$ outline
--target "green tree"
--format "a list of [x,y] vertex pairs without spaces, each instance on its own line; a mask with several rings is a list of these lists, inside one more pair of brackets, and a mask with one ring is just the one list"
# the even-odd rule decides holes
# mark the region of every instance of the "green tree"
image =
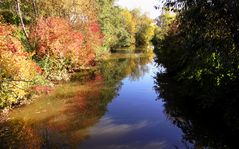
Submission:
[[154,34],[155,26],[153,20],[149,18],[146,14],[141,15],[139,10],[135,9],[131,11],[131,12],[133,16],[134,20],[136,20],[136,46],[145,46],[149,45],[151,40],[152,40]]
[[99,22],[100,22],[102,31],[105,37],[104,38],[104,44],[105,48],[112,49],[119,47],[121,47],[128,46],[130,42],[130,35],[126,28],[127,28],[127,25],[122,15],[122,9],[114,5],[115,0],[97,0],[98,3],[100,7]]
[[204,84],[219,86],[226,83],[237,80],[239,72],[239,36],[238,17],[239,11],[237,2],[234,0],[209,1],[191,0],[184,0],[185,8],[178,13],[176,20],[172,24],[169,31],[160,44],[156,45],[158,47],[156,51],[159,63],[161,63],[166,67],[168,72],[173,74],[177,74],[178,78],[185,79],[192,79]]

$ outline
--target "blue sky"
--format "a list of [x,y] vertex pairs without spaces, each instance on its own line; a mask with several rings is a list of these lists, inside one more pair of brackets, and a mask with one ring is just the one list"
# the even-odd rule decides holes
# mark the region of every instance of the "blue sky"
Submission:
[[124,8],[127,8],[131,10],[132,9],[136,8],[140,8],[140,9],[144,14],[146,11],[151,18],[155,18],[160,15],[160,11],[159,10],[155,10],[154,6],[160,3],[159,0],[119,0],[115,3],[118,5]]

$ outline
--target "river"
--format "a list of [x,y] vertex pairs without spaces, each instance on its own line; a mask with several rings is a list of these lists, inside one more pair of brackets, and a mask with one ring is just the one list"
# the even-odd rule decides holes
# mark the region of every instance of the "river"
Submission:
[[0,138],[1,148],[70,148],[93,149],[164,149],[185,148],[190,145],[182,140],[183,131],[171,122],[165,113],[164,102],[161,100],[157,100],[160,96],[154,90],[156,73],[163,69],[155,65],[152,58],[148,59],[140,56],[134,56],[120,57],[114,58],[101,64],[102,65],[98,72],[95,72],[93,81],[87,81],[83,83],[75,79],[75,81],[59,85],[56,90],[48,95],[42,95],[35,101],[29,105],[17,108],[10,112],[9,120],[1,124],[0,132],[1,134]]

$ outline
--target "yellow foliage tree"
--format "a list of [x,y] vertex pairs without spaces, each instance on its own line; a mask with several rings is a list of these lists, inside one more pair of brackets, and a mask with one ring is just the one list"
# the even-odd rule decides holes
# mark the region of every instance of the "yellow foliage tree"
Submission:
[[12,105],[10,104],[15,103],[29,95],[28,89],[33,83],[33,81],[38,74],[38,72],[36,72],[42,70],[28,57],[30,57],[29,53],[25,52],[24,49],[19,40],[16,36],[15,37],[14,31],[18,29],[13,27],[12,26],[0,24],[0,107]]
[[135,18],[134,19],[132,13],[128,10],[127,9],[123,9],[121,12],[121,14],[123,17],[125,22],[123,23],[126,25],[126,29],[129,34],[130,34],[130,38],[131,44],[135,44],[136,40],[135,41],[136,29],[136,23],[137,25]]

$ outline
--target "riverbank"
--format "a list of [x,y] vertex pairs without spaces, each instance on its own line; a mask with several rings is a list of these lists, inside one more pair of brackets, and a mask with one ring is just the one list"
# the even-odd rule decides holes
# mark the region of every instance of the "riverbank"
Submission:
[[[144,66],[152,60],[152,56],[151,58],[144,54],[123,54],[125,55],[115,54],[100,62],[93,74],[91,79],[86,81],[79,81],[75,80],[57,85],[53,91],[48,94],[42,94],[31,103],[16,108],[9,111],[7,119],[1,123],[1,133],[2,135],[0,139],[5,143],[7,142],[7,146],[21,145],[27,145],[27,147],[32,147],[31,144],[45,144],[41,140],[46,140],[43,138],[45,132],[42,130],[47,130],[48,135],[53,135],[53,138],[57,138],[61,136],[61,138],[72,138],[76,142],[80,142],[87,138],[89,133],[88,127],[95,125],[106,111],[107,110],[107,106],[114,98],[118,96],[118,92],[122,85],[122,79],[130,75],[134,79],[140,77],[145,70]],[[9,144],[8,140],[13,140],[18,143]],[[35,139],[31,139],[27,136],[31,136]],[[70,136],[66,135],[70,132]],[[19,138],[16,136],[22,136]]]
[[[52,89],[44,86],[52,86],[53,83],[70,79],[70,73],[86,69],[90,69],[95,66],[97,60],[111,53],[112,49],[116,50],[123,47],[128,50],[125,52],[132,52],[137,50],[137,48],[149,45],[154,33],[154,29],[153,20],[144,15],[139,12],[132,12],[126,9],[120,8],[115,6],[113,1],[106,1],[102,3],[97,1],[90,1],[87,5],[87,10],[83,11],[86,6],[80,1],[75,1],[76,5],[70,6],[67,1],[55,2],[43,1],[34,3],[39,6],[33,11],[29,8],[32,8],[29,3],[17,1],[4,1],[0,8],[0,55],[1,59],[0,64],[0,108],[10,107],[21,104],[31,97],[33,91],[48,92]],[[9,6],[14,6],[18,7],[17,11]],[[65,9],[51,9],[59,6]],[[71,11],[74,6],[75,10],[73,15]],[[87,18],[77,17],[82,15]],[[142,48],[144,53],[147,48]],[[128,48],[134,44],[133,48]],[[97,10],[94,8],[103,8]],[[35,10],[39,7],[39,11]],[[22,6],[24,9],[19,8]],[[81,15],[75,15],[78,13]]]
[[[112,67],[104,66],[107,61],[113,61],[123,59],[136,59],[144,57],[148,57],[148,59],[152,59],[153,57],[153,51],[146,53],[127,53],[121,54],[123,53],[116,53],[109,55],[100,61],[98,61],[96,66],[89,69],[82,70],[76,73],[72,73],[71,75],[71,79],[68,81],[59,81],[54,83],[56,84],[51,87],[45,86],[38,86],[34,88],[35,92],[30,100],[28,99],[22,101],[18,104],[16,104],[10,108],[5,108],[0,111],[0,121],[4,121],[7,120],[9,111],[11,111],[17,108],[20,108],[24,106],[32,106],[36,101],[36,103],[43,98],[51,98],[62,97],[63,95],[68,96],[73,96],[77,93],[75,92],[80,92],[92,88],[90,84],[96,82],[100,83],[99,81],[103,82],[104,80],[102,72],[107,70],[108,69],[113,69]],[[76,86],[76,84],[81,84],[80,86]]]

